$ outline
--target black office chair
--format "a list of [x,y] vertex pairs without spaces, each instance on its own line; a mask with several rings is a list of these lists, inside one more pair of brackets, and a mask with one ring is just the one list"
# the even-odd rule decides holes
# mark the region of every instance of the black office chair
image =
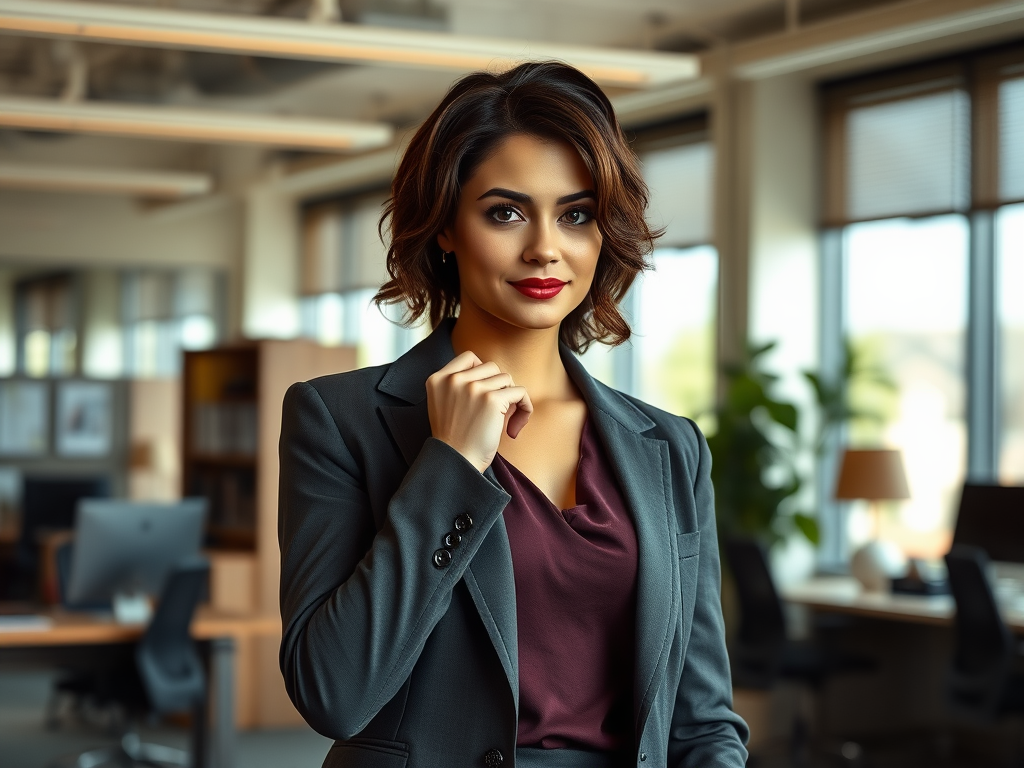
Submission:
[[947,678],[946,695],[949,708],[957,716],[969,721],[990,723],[1005,714],[1024,711],[1024,675],[1013,668],[1021,662],[1018,643],[1002,618],[987,573],[990,566],[988,555],[979,547],[956,544],[945,557],[951,589],[956,604],[955,627],[955,650]]
[[138,735],[137,722],[148,716],[187,712],[198,722],[205,717],[206,680],[203,664],[190,634],[190,627],[195,610],[205,591],[209,573],[209,565],[205,560],[195,559],[181,564],[170,576],[162,591],[153,618],[136,647],[132,663],[94,678],[92,689],[84,694],[93,697],[100,706],[115,704],[126,712],[125,725],[118,745],[89,751],[79,755],[73,765],[79,768],[99,768],[103,766],[188,766],[194,763],[187,752],[160,745],[143,743]]
[[[734,685],[740,688],[770,689],[783,679],[797,681],[809,687],[816,698],[826,680],[834,675],[868,670],[875,666],[869,659],[844,653],[811,640],[799,641],[788,638],[783,605],[772,580],[765,549],[757,540],[729,536],[723,545],[728,565],[733,575],[740,607],[740,624],[738,632],[730,647],[730,656]],[[790,748],[795,765],[806,762],[809,745],[810,728],[805,718],[800,714],[793,723]],[[852,762],[860,753],[859,746],[847,741],[839,753]]]

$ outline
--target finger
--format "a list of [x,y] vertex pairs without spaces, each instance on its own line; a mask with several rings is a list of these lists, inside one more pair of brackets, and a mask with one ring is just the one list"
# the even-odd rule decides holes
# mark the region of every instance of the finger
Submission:
[[513,412],[509,418],[506,428],[506,432],[510,438],[515,439],[531,417],[533,410],[533,406],[525,389],[520,387],[523,391],[523,398],[512,404]]
[[460,386],[502,375],[500,368],[493,362],[482,363],[474,367],[462,370],[451,374],[451,382],[456,385]]
[[473,368],[482,364],[482,362],[476,354],[467,350],[454,358],[437,372],[448,375]]
[[469,381],[466,384],[472,392],[481,394],[501,389],[505,389],[515,387],[515,384],[510,374],[500,372],[493,375]]

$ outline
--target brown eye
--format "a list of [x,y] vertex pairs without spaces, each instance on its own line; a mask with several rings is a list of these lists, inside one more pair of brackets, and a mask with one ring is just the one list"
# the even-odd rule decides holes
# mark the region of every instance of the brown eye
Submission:
[[494,206],[488,210],[487,215],[493,220],[499,223],[511,223],[522,218],[517,210],[510,206]]
[[568,223],[572,225],[582,225],[592,220],[593,216],[591,212],[585,209],[573,209],[564,213],[562,218]]

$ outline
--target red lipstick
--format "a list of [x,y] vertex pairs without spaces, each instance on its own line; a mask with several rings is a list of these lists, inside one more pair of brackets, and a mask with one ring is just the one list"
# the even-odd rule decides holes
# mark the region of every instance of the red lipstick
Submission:
[[526,279],[509,283],[515,288],[523,294],[531,298],[543,300],[552,298],[558,294],[567,283],[564,281],[554,278],[528,278]]

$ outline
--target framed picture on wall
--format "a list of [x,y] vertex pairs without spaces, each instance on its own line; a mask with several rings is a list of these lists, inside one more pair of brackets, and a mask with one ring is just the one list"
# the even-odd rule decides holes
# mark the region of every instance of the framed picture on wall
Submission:
[[0,381],[0,456],[15,457],[29,457],[46,455],[49,447],[49,386],[47,382],[12,379]]
[[101,382],[75,381],[66,381],[58,384],[56,408],[55,437],[57,455],[68,457],[103,457],[108,455],[112,448],[112,391],[109,384]]

